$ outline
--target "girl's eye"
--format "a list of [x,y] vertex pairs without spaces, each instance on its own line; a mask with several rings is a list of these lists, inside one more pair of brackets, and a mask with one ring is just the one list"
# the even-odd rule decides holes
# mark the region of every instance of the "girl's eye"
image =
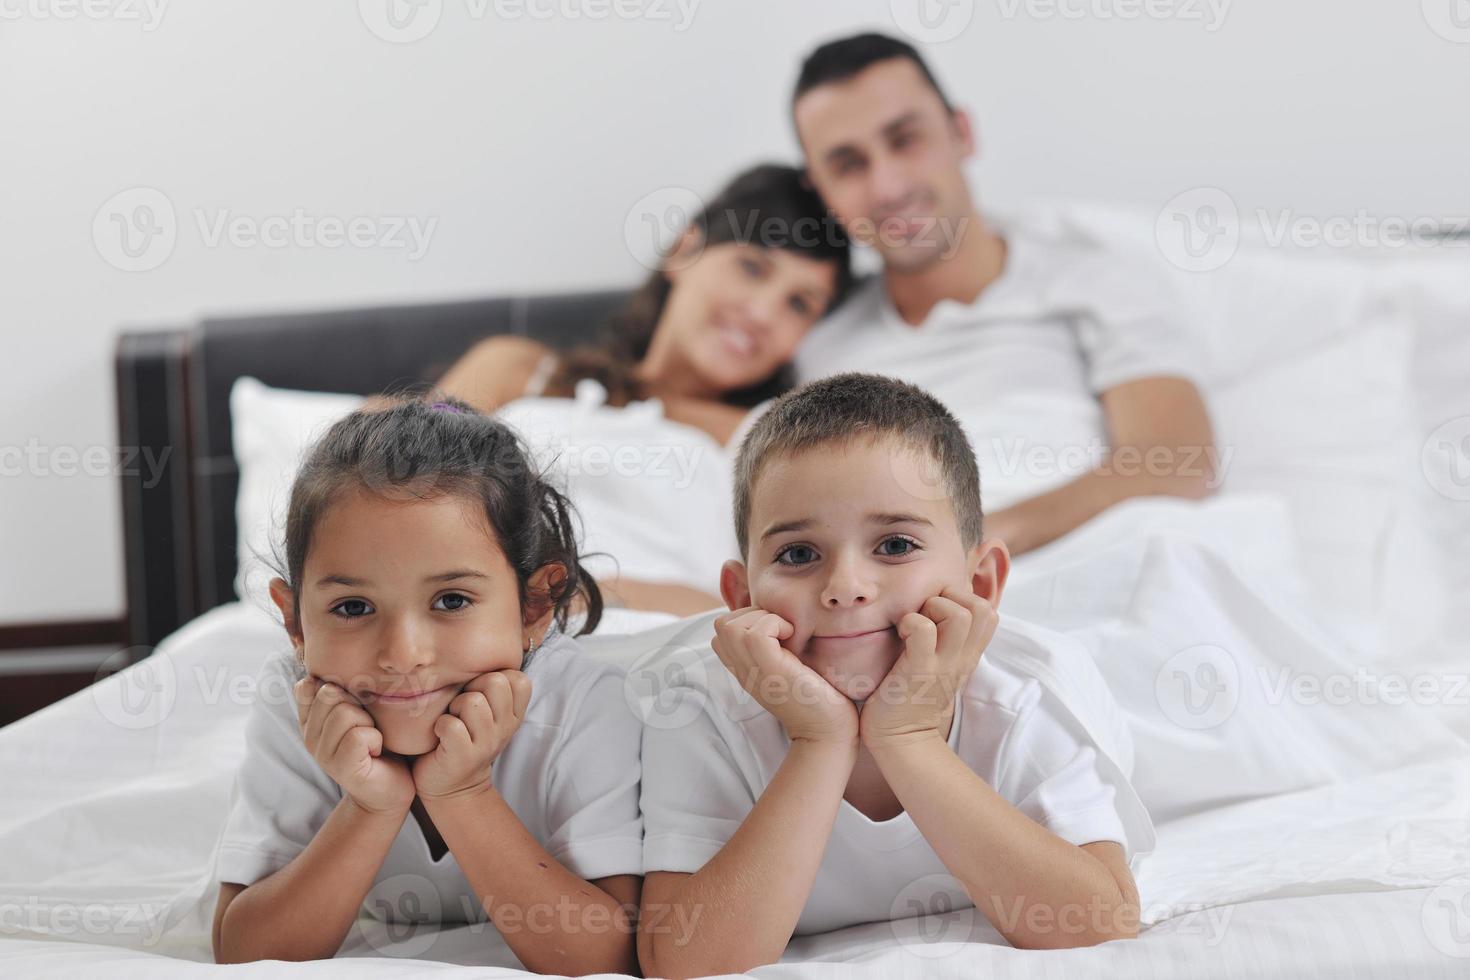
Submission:
[[749,275],[753,277],[759,277],[764,273],[761,264],[752,259],[747,257],[741,257],[740,263],[744,271]]
[[363,599],[346,599],[331,608],[331,613],[345,619],[358,618],[372,612],[372,607]]
[[879,553],[885,557],[903,557],[919,549],[918,543],[909,538],[899,537],[889,537],[879,544]]
[[442,596],[435,600],[433,607],[435,610],[455,612],[468,607],[473,601],[461,594],[450,593]]
[[810,312],[810,306],[804,298],[800,297],[793,297],[790,301],[790,305],[795,312],[802,316],[807,316]]
[[784,547],[778,551],[775,559],[777,563],[795,567],[803,565],[815,560],[817,553],[809,546],[801,544],[792,544]]

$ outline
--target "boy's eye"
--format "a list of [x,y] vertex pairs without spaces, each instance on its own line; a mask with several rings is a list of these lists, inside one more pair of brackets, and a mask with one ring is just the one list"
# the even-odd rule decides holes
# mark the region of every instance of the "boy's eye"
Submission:
[[343,618],[358,618],[373,611],[371,606],[364,599],[345,599],[331,608],[330,612]]
[[441,596],[435,600],[432,608],[441,611],[458,611],[468,607],[472,601],[464,595],[452,593]]
[[784,547],[778,551],[775,559],[777,563],[786,564],[790,566],[800,566],[815,560],[817,553],[809,546],[801,544],[792,544]]
[[881,555],[885,557],[903,557],[918,549],[918,543],[908,538],[898,537],[890,537],[881,542],[878,549]]

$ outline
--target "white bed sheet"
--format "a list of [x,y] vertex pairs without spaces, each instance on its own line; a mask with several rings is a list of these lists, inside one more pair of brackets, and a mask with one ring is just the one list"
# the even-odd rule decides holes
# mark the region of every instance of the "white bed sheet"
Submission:
[[[1007,948],[975,910],[865,926],[796,941],[781,964],[754,971],[758,976],[821,975],[841,961],[843,975],[938,975],[1214,977],[1253,976],[1441,976],[1470,976],[1470,755],[1462,753],[1162,822],[1158,848],[1137,868],[1147,926],[1138,942],[1045,954]],[[0,731],[0,764],[9,790],[0,805],[0,973],[18,976],[94,974],[153,977],[210,971],[209,926],[216,886],[209,873],[216,835],[225,812],[256,667],[284,638],[279,625],[251,605],[233,604],[215,610],[172,635],[148,661]],[[1131,541],[1141,553],[1156,553],[1158,541],[1218,539],[1217,557],[1264,587],[1290,595],[1292,570],[1279,560],[1264,561],[1240,529],[1240,502],[1209,507],[1120,510],[1066,548],[1039,554],[1002,603],[1035,608],[1064,578]],[[336,960],[296,968],[317,975],[470,975],[448,964],[504,967],[503,976],[520,974],[498,935],[481,926],[392,937],[377,920],[363,919]],[[616,632],[670,622],[671,617],[613,612],[607,629]],[[1255,541],[1271,533],[1257,513]],[[630,644],[603,644],[621,660]]]

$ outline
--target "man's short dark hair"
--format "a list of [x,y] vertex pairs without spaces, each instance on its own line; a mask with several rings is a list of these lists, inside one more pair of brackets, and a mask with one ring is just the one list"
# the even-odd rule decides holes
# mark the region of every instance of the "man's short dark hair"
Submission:
[[983,529],[979,471],[974,453],[960,423],[938,399],[919,387],[876,374],[845,373],[808,383],[785,394],[758,418],[741,442],[734,470],[734,519],[741,560],[748,558],[752,492],[764,465],[772,459],[831,444],[844,444],[859,438],[893,437],[928,455],[937,466],[939,478],[952,505],[965,549],[981,541]]
[[802,63],[792,100],[793,106],[807,92],[822,85],[849,80],[875,63],[895,59],[905,59],[916,65],[924,78],[938,95],[946,109],[952,112],[954,108],[919,52],[911,45],[899,39],[877,33],[865,33],[828,42],[815,49]]

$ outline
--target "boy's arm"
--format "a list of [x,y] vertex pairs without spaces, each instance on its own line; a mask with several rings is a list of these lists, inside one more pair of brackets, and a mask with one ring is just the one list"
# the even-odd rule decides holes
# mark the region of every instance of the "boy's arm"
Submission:
[[408,809],[379,811],[364,810],[349,796],[342,799],[305,849],[283,868],[249,886],[222,882],[212,932],[214,955],[217,963],[235,963],[269,959],[296,961],[331,958],[341,946],[388,853],[407,816]]
[[1108,840],[1076,846],[1058,837],[1013,806],[967,766],[937,733],[868,746],[888,783],[951,874],[961,882],[974,903],[1010,943],[1019,948],[1066,948],[1137,936],[1139,916],[1138,895],[1121,846]]
[[694,874],[651,872],[645,879],[638,942],[639,957],[646,975],[675,978],[741,972],[777,961],[787,946],[813,885],[858,751],[856,733],[824,740],[796,739],[765,791],[730,840],[704,867]]
[[526,969],[543,974],[636,973],[633,928],[623,904],[636,904],[637,897],[619,882],[612,890],[625,893],[618,896],[571,873],[540,845],[493,786],[487,783],[471,792],[441,799],[425,798],[425,807],[481,901],[487,915]]

